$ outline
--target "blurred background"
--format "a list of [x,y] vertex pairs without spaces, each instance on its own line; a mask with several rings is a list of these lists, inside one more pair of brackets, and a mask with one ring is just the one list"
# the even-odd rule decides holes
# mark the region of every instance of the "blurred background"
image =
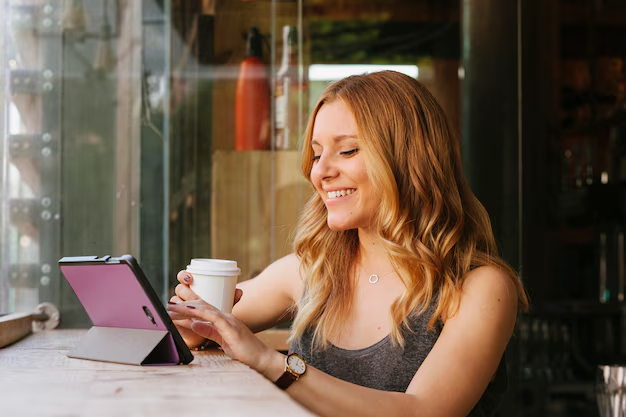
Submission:
[[441,104],[461,138],[465,170],[475,192],[490,213],[502,255],[520,273],[533,302],[531,312],[521,315],[508,351],[510,388],[500,416],[597,416],[593,379],[597,365],[626,362],[626,311],[624,301],[626,170],[626,1],[620,0],[266,0],[0,0],[0,313],[29,312],[41,302],[51,302],[60,309],[62,327],[88,327],[91,322],[57,268],[61,256],[134,254],[165,303],[175,287],[175,275],[193,257],[236,259],[242,271],[241,281],[255,276],[271,262],[291,251],[294,222],[312,190],[299,173],[301,137],[310,109],[328,83],[347,75],[388,68],[402,71],[425,84]]

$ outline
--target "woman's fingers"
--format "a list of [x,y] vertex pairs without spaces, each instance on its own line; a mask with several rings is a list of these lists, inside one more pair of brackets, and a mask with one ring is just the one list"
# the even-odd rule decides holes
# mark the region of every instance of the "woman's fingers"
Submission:
[[[214,326],[214,323],[222,325],[224,323],[223,318],[223,314],[216,308],[200,300],[195,301],[171,304],[173,303],[168,303],[169,314],[172,320],[180,321],[184,321],[189,324],[185,332],[192,332],[197,336],[199,335],[204,338],[212,340],[223,347],[227,345],[221,335],[217,327]],[[191,339],[191,334],[185,333],[184,339]]]
[[193,281],[193,277],[191,273],[190,273],[185,270],[182,270],[178,272],[177,276],[177,280],[182,284],[186,285],[190,285]]
[[[191,328],[191,320],[187,318],[179,319],[175,318],[173,312],[168,312],[169,315],[173,322],[177,327],[181,327],[189,329]],[[170,298],[169,303],[171,304],[175,304],[183,302],[185,300],[183,300],[177,296],[174,296]]]
[[[193,322],[192,317],[188,314],[184,314],[179,311],[174,311],[170,310],[168,313],[173,323],[174,323],[186,344],[190,347],[196,346],[203,342],[204,338],[192,329]],[[185,302],[187,300],[197,300],[198,296],[186,285],[187,280],[190,284],[191,279],[185,279],[185,271],[178,272],[177,279],[182,283],[176,286],[175,291],[176,295],[170,298],[168,305],[178,305]]]
[[170,301],[175,302],[181,302],[181,301],[197,299],[200,298],[190,289],[189,285],[192,283],[193,279],[192,275],[185,270],[180,270],[177,275],[177,279],[180,283],[175,288],[176,300],[174,296]]
[[175,311],[170,310],[168,313],[170,317],[170,318],[174,323],[175,325],[190,328],[191,322],[190,316],[188,315],[184,312],[182,313]]
[[[170,318],[173,320],[199,320],[212,321],[204,317],[206,315],[205,308],[214,308],[201,300],[191,300],[178,303],[168,301],[168,307]],[[199,304],[202,303],[202,306]]]
[[187,285],[183,284],[178,284],[175,288],[175,293],[178,298],[183,301],[194,300],[195,300],[199,299],[198,295],[190,289]]
[[[168,303],[168,308],[175,317],[176,320],[187,319],[192,319],[216,323],[222,319],[223,315],[220,310],[201,300],[189,300],[182,303]],[[170,314],[171,318],[172,314]]]
[[209,322],[197,321],[192,322],[191,330],[205,338],[212,340],[221,346],[225,344],[223,339],[220,334],[215,328],[212,323]]
[[192,300],[168,305],[171,315],[179,319],[191,319],[191,330],[202,337],[215,341],[229,357],[240,361],[258,371],[262,371],[270,356],[277,354],[277,352],[264,344],[252,333],[248,327],[233,315],[224,313],[213,306],[201,300]]

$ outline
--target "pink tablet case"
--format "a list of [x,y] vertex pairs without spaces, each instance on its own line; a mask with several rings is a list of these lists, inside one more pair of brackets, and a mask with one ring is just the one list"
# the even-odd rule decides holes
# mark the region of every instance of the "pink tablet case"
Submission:
[[92,321],[94,325],[82,339],[79,344],[68,356],[77,358],[141,365],[174,365],[180,362],[178,353],[171,334],[155,310],[155,307],[136,278],[130,266],[126,264],[103,264],[94,265],[86,264],[61,265],[60,269],[73,289]]

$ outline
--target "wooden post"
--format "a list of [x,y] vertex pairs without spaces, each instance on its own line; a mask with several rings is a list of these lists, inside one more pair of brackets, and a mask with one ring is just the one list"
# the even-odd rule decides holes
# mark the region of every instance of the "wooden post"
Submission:
[[519,194],[519,149],[520,143],[518,101],[518,15],[516,2],[493,0],[463,0],[462,13],[462,64],[464,75],[462,86],[462,150],[465,169],[474,192],[490,214],[497,240],[501,247],[502,256],[515,267],[519,264],[519,221],[520,217]]
[[140,259],[139,246],[140,162],[140,135],[142,74],[141,69],[142,47],[141,2],[131,1],[121,1],[120,5],[122,18],[118,43],[117,70],[117,95],[115,145],[116,196],[114,225],[115,229],[114,250],[115,254],[131,253]]
[[[520,128],[518,63],[519,25],[518,2],[495,0],[462,0],[462,63],[464,78],[462,84],[462,150],[465,170],[473,190],[490,215],[496,239],[500,247],[501,256],[516,269],[520,266],[520,227],[521,212],[520,189]],[[519,378],[518,342],[514,338],[507,348],[507,361],[512,374],[509,378],[510,388],[500,408],[500,415],[520,416],[521,398],[517,385]]]

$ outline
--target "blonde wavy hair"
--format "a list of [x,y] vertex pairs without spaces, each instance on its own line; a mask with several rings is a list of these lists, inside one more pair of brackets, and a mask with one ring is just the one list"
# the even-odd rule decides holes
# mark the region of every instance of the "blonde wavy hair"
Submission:
[[[321,107],[336,100],[342,100],[351,110],[356,122],[361,151],[366,155],[366,169],[375,192],[381,196],[381,204],[374,219],[375,229],[407,290],[390,307],[392,343],[404,346],[402,328],[407,327],[410,314],[422,314],[434,301],[436,308],[429,322],[429,330],[439,320],[444,321],[458,310],[461,287],[467,272],[474,267],[492,265],[506,272],[518,288],[519,308],[524,311],[528,308],[528,301],[520,279],[510,266],[499,257],[488,214],[471,190],[463,175],[459,140],[451,128],[442,109],[427,89],[415,79],[394,71],[383,71],[364,75],[350,76],[327,87],[313,110],[305,132],[302,156],[302,172],[309,181],[314,153],[310,145],[314,122]],[[329,338],[339,335],[342,325],[341,318],[349,315],[352,305],[355,270],[359,255],[358,230],[332,231],[327,225],[327,210],[321,197],[316,192],[308,202],[299,221],[295,238],[295,252],[300,261],[305,290],[292,324],[291,340],[299,338],[307,329],[313,330],[313,347],[327,348]]]

